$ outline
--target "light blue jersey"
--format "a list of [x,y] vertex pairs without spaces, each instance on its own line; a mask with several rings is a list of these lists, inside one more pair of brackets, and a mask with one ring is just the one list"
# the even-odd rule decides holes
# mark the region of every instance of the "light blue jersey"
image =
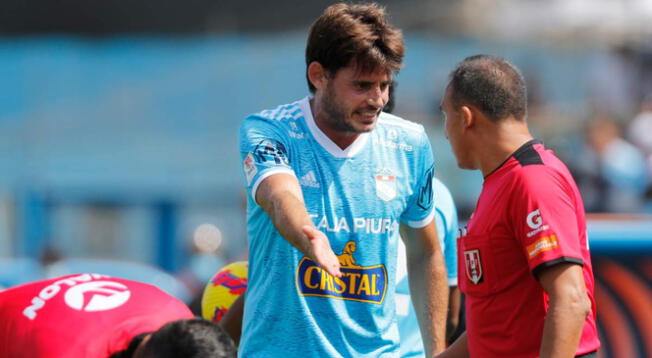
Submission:
[[[396,307],[400,337],[401,357],[425,357],[423,343],[415,311],[411,301],[407,273],[407,266],[405,250],[405,246],[400,242],[398,257],[396,297]],[[456,208],[450,192],[439,179],[433,178],[433,187],[436,213],[435,217],[437,230],[440,241],[440,246],[443,250],[449,286],[457,286],[457,251],[456,240],[458,232],[458,218]]]
[[[399,222],[419,229],[431,222],[434,216],[432,188],[433,160],[430,144],[422,126],[385,113],[381,114],[374,130],[360,135],[348,148],[342,150],[318,128],[311,114],[309,98],[250,116],[243,122],[240,132],[240,146],[248,192],[249,280],[246,294],[242,336],[239,351],[240,357],[374,357],[399,357],[399,339],[395,313],[395,288]],[[341,264],[342,278],[333,278],[281,237],[268,216],[254,200],[257,188],[264,179],[279,172],[296,176],[301,186],[307,210],[317,228],[326,234]]]

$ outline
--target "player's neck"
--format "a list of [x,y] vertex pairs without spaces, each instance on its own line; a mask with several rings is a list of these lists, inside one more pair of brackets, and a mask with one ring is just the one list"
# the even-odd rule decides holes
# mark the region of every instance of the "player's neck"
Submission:
[[484,143],[480,148],[478,156],[479,166],[484,177],[491,173],[504,163],[510,156],[524,144],[533,139],[533,138],[524,122],[509,121],[496,126],[495,130],[486,132],[486,136],[482,142]]
[[332,127],[329,122],[323,119],[323,115],[319,102],[314,100],[314,98],[310,100],[310,105],[313,118],[316,125],[327,137],[341,149],[343,150],[349,147],[360,135],[360,133],[343,131]]

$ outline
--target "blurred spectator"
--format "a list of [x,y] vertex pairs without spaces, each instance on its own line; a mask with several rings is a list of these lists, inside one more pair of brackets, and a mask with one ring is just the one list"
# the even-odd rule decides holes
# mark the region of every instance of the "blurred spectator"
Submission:
[[639,112],[630,123],[627,130],[627,134],[630,140],[642,150],[645,155],[648,156],[652,154],[652,92],[642,101]]
[[647,183],[647,176],[645,159],[642,153],[633,145],[622,138],[618,126],[610,118],[599,115],[588,124],[586,135],[587,146],[583,156],[579,158],[577,164],[579,186],[586,203],[586,210],[593,212],[637,212],[642,210],[645,190]]
[[46,267],[55,263],[63,259],[58,249],[55,248],[52,244],[48,243],[43,249],[39,257],[40,262],[43,267]]
[[[627,133],[629,138],[644,154],[646,158],[648,178],[652,178],[652,93],[649,93],[643,100],[641,104],[639,113],[635,116],[628,126]],[[646,207],[645,211],[652,212],[652,180],[648,182],[648,186],[645,197],[646,199]]]
[[635,105],[635,100],[638,94],[640,69],[637,62],[639,55],[635,47],[628,44],[620,44],[611,48],[609,52],[598,55],[595,60],[589,67],[589,89],[594,105],[602,112],[607,112],[620,118],[626,118],[631,112]]

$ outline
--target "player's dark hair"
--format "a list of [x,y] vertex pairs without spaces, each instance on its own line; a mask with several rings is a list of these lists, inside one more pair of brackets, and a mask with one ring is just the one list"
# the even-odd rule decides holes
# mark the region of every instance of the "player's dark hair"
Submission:
[[[357,70],[363,73],[369,73],[381,70],[396,72],[401,68],[404,52],[403,37],[401,31],[389,24],[387,20],[384,8],[375,3],[355,4],[337,3],[326,8],[323,14],[312,24],[308,38],[305,57],[307,66],[314,61],[318,62],[332,75],[353,61]],[[308,84],[310,91],[314,93],[315,88],[308,78]]]
[[390,82],[389,90],[388,101],[383,108],[383,111],[387,113],[392,113],[394,109],[396,102],[396,87],[398,86],[398,82],[393,80],[391,84]]
[[149,333],[143,333],[133,337],[128,346],[125,350],[118,352],[115,353],[110,356],[110,358],[131,358],[138,347],[143,340]]
[[518,69],[512,64],[503,58],[487,55],[474,55],[461,61],[451,73],[449,85],[452,103],[456,108],[466,104],[473,105],[493,121],[498,121],[512,115],[516,120],[525,120],[527,113],[527,92],[524,78]]
[[232,340],[224,330],[215,323],[203,319],[195,318],[176,321],[168,323],[152,334],[140,353],[142,352],[142,357],[153,358],[176,358],[180,357],[189,358],[236,358],[236,350]]

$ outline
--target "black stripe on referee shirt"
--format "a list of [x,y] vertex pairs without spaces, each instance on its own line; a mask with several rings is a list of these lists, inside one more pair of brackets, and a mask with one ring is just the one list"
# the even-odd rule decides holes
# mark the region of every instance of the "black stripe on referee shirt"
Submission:
[[549,267],[562,263],[570,263],[577,264],[583,267],[584,263],[583,260],[578,258],[572,257],[563,256],[556,259],[542,263],[537,266],[532,270],[532,274],[536,277],[538,277],[538,274],[543,270]]
[[537,165],[544,164],[540,155],[533,146],[536,144],[542,144],[542,142],[536,139],[532,139],[523,145],[511,155],[523,166],[532,165]]
[[491,171],[491,172],[484,176],[485,179],[498,170],[513,157],[514,159],[518,161],[521,166],[524,166],[534,164],[544,164],[538,152],[533,147],[533,145],[538,144],[544,144],[541,140],[536,139],[532,139],[524,144],[508,157],[499,165]]

